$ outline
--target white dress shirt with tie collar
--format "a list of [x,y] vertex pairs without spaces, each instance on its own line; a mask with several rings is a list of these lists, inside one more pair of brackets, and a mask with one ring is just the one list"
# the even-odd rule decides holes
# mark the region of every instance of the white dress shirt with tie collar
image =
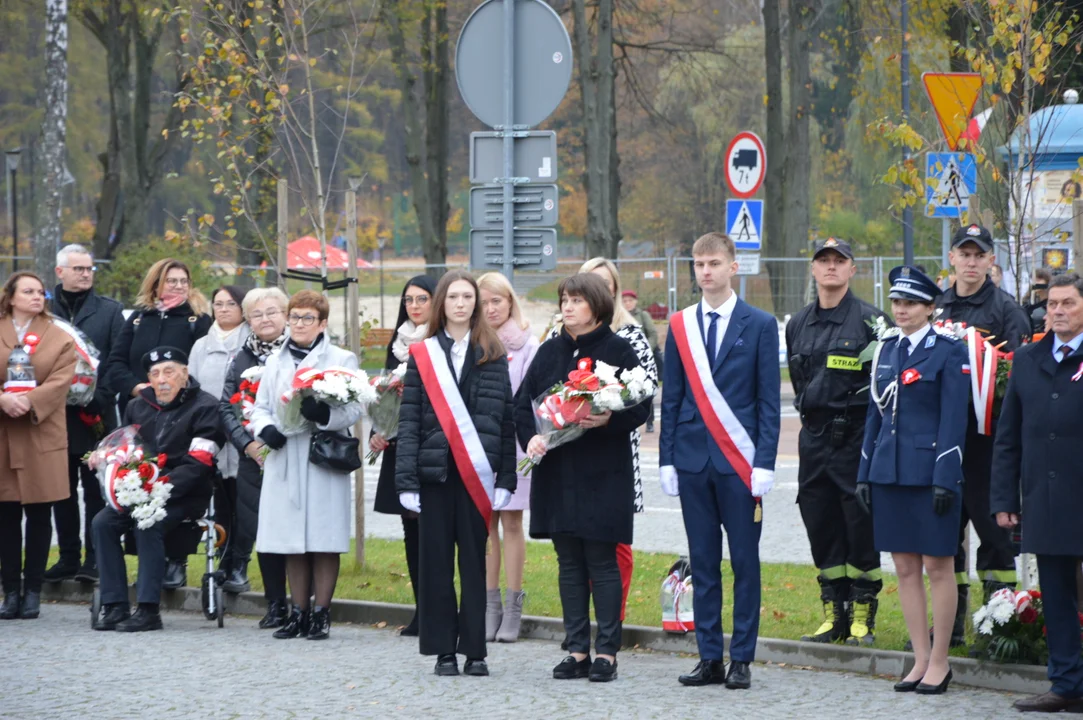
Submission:
[[452,345],[450,351],[454,372],[457,380],[461,378],[464,364],[469,345],[470,335],[469,330],[462,340],[456,342],[449,333],[445,330],[445,335],[452,340]]
[[729,297],[721,305],[716,308],[710,306],[704,297],[701,301],[701,309],[703,320],[704,343],[710,327],[710,312],[717,312],[720,317],[716,321],[716,335],[714,351],[712,356],[716,357],[721,347],[729,322],[737,303],[737,293],[731,289]]

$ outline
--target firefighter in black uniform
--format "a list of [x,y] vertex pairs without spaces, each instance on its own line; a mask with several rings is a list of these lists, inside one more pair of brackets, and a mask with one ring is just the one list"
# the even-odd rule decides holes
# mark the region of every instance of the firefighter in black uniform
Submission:
[[[964,505],[960,530],[960,545],[954,562],[959,598],[951,640],[952,647],[964,645],[969,583],[963,541],[968,523],[972,523],[981,542],[977,552],[976,568],[983,583],[983,592],[986,602],[995,590],[1016,585],[1015,552],[1009,531],[999,527],[990,513],[990,481],[996,419],[989,435],[978,434],[976,413],[971,402],[963,463],[964,483]],[[995,260],[993,241],[988,229],[975,224],[960,227],[954,234],[949,259],[956,272],[956,283],[940,296],[940,320],[946,323],[963,323],[990,338],[993,345],[1003,344],[1003,352],[1015,351],[1031,334],[1031,323],[1018,303],[1007,293],[996,287],[988,275]],[[979,368],[971,368],[972,373],[979,372]]]
[[798,502],[817,568],[824,613],[823,625],[802,640],[826,643],[841,640],[853,645],[873,643],[878,594],[882,587],[879,553],[874,548],[872,522],[854,497],[868,403],[869,363],[860,358],[863,350],[877,338],[873,325],[884,313],[855,296],[848,286],[856,269],[850,244],[830,237],[816,244],[811,269],[817,284],[818,299],[797,313],[785,328],[791,378],[802,423],[799,439],[800,460]]

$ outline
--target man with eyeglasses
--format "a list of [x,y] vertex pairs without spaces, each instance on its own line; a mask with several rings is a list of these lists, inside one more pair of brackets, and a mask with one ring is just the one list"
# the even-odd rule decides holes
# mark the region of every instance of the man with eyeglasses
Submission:
[[[97,295],[93,288],[95,269],[90,251],[81,245],[71,244],[61,249],[57,255],[56,272],[59,283],[54,290],[50,310],[54,315],[79,329],[99,352],[98,383],[94,398],[86,407],[67,406],[70,497],[53,505],[53,512],[59,548],[59,561],[46,571],[44,578],[48,582],[58,582],[73,578],[85,582],[97,582],[98,574],[89,522],[104,505],[94,473],[81,462],[81,456],[94,448],[103,436],[117,427],[115,393],[105,384],[106,362],[124,324],[121,304],[111,299]],[[78,487],[82,479],[85,513],[85,561],[81,561],[81,529]]]

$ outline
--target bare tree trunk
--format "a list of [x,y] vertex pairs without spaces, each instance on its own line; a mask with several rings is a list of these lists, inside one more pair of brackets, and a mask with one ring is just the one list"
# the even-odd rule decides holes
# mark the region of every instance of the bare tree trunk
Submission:
[[617,210],[619,179],[615,181],[609,176],[615,167],[614,69],[612,45],[613,39],[613,0],[598,0],[595,17],[597,35],[593,43],[586,17],[586,0],[573,0],[573,35],[579,62],[579,78],[586,132],[584,147],[587,161],[584,182],[587,198],[587,231],[585,241],[587,256],[616,257],[619,234],[615,221]]
[[[766,141],[767,162],[764,188],[766,199],[765,206],[770,209],[763,217],[764,248],[772,254],[785,254],[783,231],[785,226],[786,208],[783,194],[784,170],[786,166],[787,150],[783,114],[782,39],[779,0],[763,0],[763,7],[765,42],[766,92]],[[786,285],[781,268],[773,268],[770,277],[772,293],[776,308],[781,307]]]
[[68,9],[67,0],[46,0],[46,60],[45,115],[42,128],[44,170],[43,175],[43,200],[38,206],[38,218],[34,251],[36,271],[41,278],[49,278],[55,266],[55,256],[62,242],[61,219],[61,206],[65,172],[67,88]]
[[[811,159],[809,145],[809,114],[811,110],[810,33],[815,14],[815,0],[791,0],[790,27],[788,40],[790,116],[785,142],[787,150],[783,183],[785,213],[782,242],[773,246],[781,249],[784,258],[798,258],[807,247],[810,228],[810,187]],[[793,313],[804,304],[804,291],[807,269],[802,263],[784,263],[782,268],[783,288],[775,308],[776,314]]]

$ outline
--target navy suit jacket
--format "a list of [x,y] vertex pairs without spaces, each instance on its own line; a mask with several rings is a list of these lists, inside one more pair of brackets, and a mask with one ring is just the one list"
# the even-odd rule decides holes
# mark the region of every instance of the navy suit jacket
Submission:
[[[897,411],[889,402],[882,416],[874,400],[870,399],[857,482],[910,486],[935,486],[961,493],[963,480],[962,461],[965,448],[970,387],[969,359],[965,343],[949,335],[941,335],[931,327],[923,341],[909,356],[900,347],[897,335],[886,340],[872,379],[881,394],[892,381],[897,381],[898,394]],[[911,370],[909,383],[902,379]]]
[[[724,336],[712,370],[715,384],[738,420],[746,430],[756,449],[753,467],[774,470],[780,431],[780,384],[778,325],[773,316],[738,299]],[[666,340],[666,359],[662,395],[660,449],[660,466],[673,465],[679,471],[694,473],[703,471],[709,460],[719,473],[736,473],[711,436],[696,405],[674,337],[671,331]],[[701,306],[697,309],[698,331],[705,338]],[[688,332],[697,332],[697,327],[688,327]]]

